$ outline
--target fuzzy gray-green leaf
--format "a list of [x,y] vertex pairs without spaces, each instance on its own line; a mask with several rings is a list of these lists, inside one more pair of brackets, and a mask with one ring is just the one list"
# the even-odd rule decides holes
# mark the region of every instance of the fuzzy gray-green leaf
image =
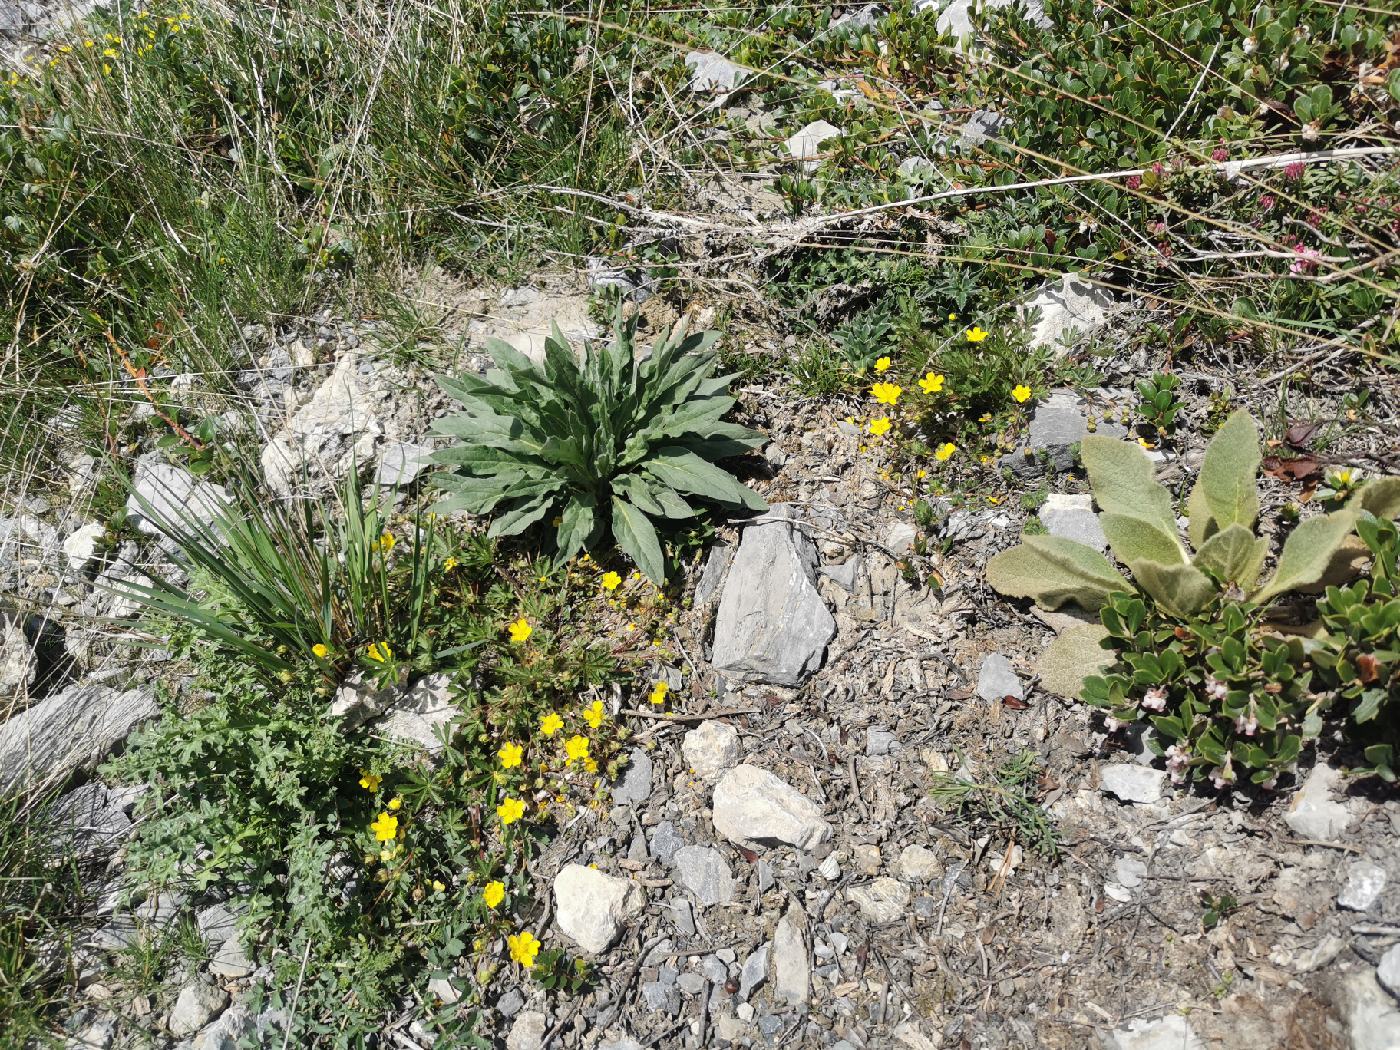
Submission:
[[1135,581],[1159,605],[1178,616],[1189,616],[1205,605],[1218,591],[1208,576],[1190,564],[1163,565],[1150,562],[1142,562],[1132,568]]
[[[1145,558],[1167,564],[1186,561],[1186,553],[1178,537],[1176,519],[1170,494],[1155,478],[1155,468],[1141,448],[1135,444],[1091,434],[1082,441],[1081,458],[1089,476],[1095,500],[1104,513],[1102,522],[1116,556],[1126,564]],[[1109,532],[1109,516],[1115,517],[1118,542]],[[1132,519],[1141,524],[1131,525],[1123,519]]]
[[1351,533],[1355,526],[1356,514],[1348,508],[1334,513],[1312,518],[1299,524],[1288,537],[1281,551],[1274,576],[1259,592],[1251,596],[1252,601],[1263,603],[1281,594],[1317,583],[1326,572],[1334,553]]
[[1016,597],[1030,597],[1042,608],[1052,610],[1072,601],[1089,610],[1100,608],[1112,592],[1129,590],[1127,582],[1116,572],[1106,558],[1088,546],[1064,538],[1045,535],[1031,535],[1020,545],[995,556],[987,563],[986,576],[988,583],[1001,594]]
[[1199,476],[1188,501],[1189,525],[1188,533],[1194,548],[1199,549],[1214,534],[1235,523],[1252,530],[1258,516],[1257,475],[1261,460],[1258,431],[1255,423],[1247,410],[1240,408],[1227,419],[1208,446]]
[[1268,550],[1268,540],[1254,536],[1250,529],[1238,524],[1232,524],[1211,537],[1202,545],[1193,562],[1196,567],[1211,573],[1221,581],[1236,584],[1247,591],[1255,586]]
[[1100,642],[1109,635],[1107,629],[1100,624],[1084,623],[1070,626],[1054,638],[1041,655],[1038,665],[1041,686],[1048,691],[1068,699],[1079,699],[1085,677],[1101,673],[1114,662],[1114,654],[1101,646]]

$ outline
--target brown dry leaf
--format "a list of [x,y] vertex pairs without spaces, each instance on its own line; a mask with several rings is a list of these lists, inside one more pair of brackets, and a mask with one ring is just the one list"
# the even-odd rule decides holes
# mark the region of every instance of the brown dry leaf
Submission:
[[1284,443],[1298,450],[1305,450],[1310,447],[1311,442],[1321,428],[1322,423],[1314,421],[1294,421],[1286,430],[1283,436]]
[[1322,477],[1323,465],[1311,455],[1302,455],[1287,460],[1277,456],[1265,457],[1262,464],[1264,471],[1268,474],[1281,480],[1307,485],[1315,485]]

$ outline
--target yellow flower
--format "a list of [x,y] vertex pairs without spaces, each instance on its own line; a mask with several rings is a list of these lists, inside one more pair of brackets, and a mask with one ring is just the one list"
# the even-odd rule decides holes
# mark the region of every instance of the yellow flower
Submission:
[[359,785],[364,789],[371,792],[378,790],[382,779],[380,775],[362,770],[359,781]]
[[878,373],[882,373],[888,370],[892,364],[891,359],[887,356],[882,356],[875,361],[874,370]]
[[574,735],[565,742],[565,749],[567,758],[566,765],[571,765],[576,761],[586,760],[589,756],[589,739],[580,735]]
[[958,316],[956,312],[950,312],[948,315],[948,320],[953,321],[957,320],[957,316]]
[[390,841],[396,837],[398,828],[398,818],[387,812],[382,812],[374,823],[370,824],[370,830],[374,832],[377,840],[381,842]]
[[369,660],[378,663],[386,663],[393,658],[393,651],[387,642],[380,642],[372,643],[366,647],[366,655]]
[[1350,469],[1336,471],[1333,481],[1333,487],[1343,487],[1351,484],[1353,475]]
[[1030,387],[1023,384],[1020,384],[1013,388],[1011,395],[1013,399],[1019,403],[1023,403],[1031,397],[1032,392]]
[[402,805],[402,799],[398,797],[393,797],[387,804],[387,808],[391,811],[398,811]]
[[316,643],[312,648],[313,655],[322,660],[327,659],[330,653],[329,647],[322,643]]
[[528,969],[532,968],[541,945],[539,941],[528,931],[523,931],[518,934],[508,936],[507,940],[510,957],[513,961]]
[[484,887],[482,897],[488,909],[495,909],[504,900],[506,893],[504,884],[499,881],[491,881]]
[[598,767],[597,761],[590,757],[584,760],[584,767],[587,772],[591,774],[597,773]]
[[386,554],[391,551],[397,542],[395,537],[388,531],[384,531],[372,546],[372,549],[382,552]]
[[117,56],[117,51],[109,47],[103,49],[102,53],[104,57],[113,58]]
[[507,797],[497,806],[496,811],[503,825],[509,825],[517,821],[523,816],[526,807],[523,801]]
[[432,882],[432,888],[435,893],[441,893],[445,891],[446,885],[439,880],[434,879]]
[[563,721],[558,714],[551,712],[541,718],[539,727],[541,734],[547,737],[552,737],[563,725]]
[[891,428],[891,422],[888,417],[881,417],[872,421],[868,427],[869,433],[876,436],[881,436],[888,432]]
[[583,713],[583,718],[591,728],[596,729],[601,725],[604,717],[604,706],[601,700],[595,700],[592,705],[585,709]]
[[653,705],[660,705],[664,703],[667,697],[669,690],[669,684],[665,681],[657,681],[654,685],[648,698]]
[[498,755],[502,768],[507,769],[518,767],[521,763],[524,749],[518,744],[507,742],[498,750]]
[[926,394],[933,394],[941,392],[946,378],[941,374],[936,374],[930,371],[917,383]]
[[103,75],[109,75],[111,71],[111,67],[110,64],[104,62],[101,67]]
[[892,383],[881,382],[874,384],[871,388],[871,393],[877,402],[882,404],[895,405],[903,392],[901,387]]
[[946,462],[957,450],[955,444],[948,442],[940,446],[935,453],[935,458],[941,462]]
[[988,337],[990,333],[975,325],[971,328],[966,330],[965,335],[968,342],[975,343],[979,343],[983,341]]
[[622,577],[614,571],[608,571],[601,576],[601,584],[604,590],[610,592],[614,591],[619,587],[622,582]]
[[521,644],[528,640],[533,631],[532,627],[525,617],[522,616],[507,626],[511,642],[515,644]]
[[454,556],[449,556],[443,563],[443,571],[448,572],[452,571],[459,564],[458,559]]

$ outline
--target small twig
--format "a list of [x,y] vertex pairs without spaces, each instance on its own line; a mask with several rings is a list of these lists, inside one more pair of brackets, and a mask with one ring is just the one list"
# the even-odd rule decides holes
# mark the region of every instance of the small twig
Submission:
[[152,406],[155,412],[183,442],[196,451],[203,451],[205,446],[184,428],[162,408],[147,382],[145,369],[135,367],[128,354],[116,341],[109,329],[103,333],[107,341],[118,355],[125,370],[137,384],[138,388]]
[[290,1038],[292,1023],[296,1015],[296,1011],[305,971],[309,957],[310,939],[308,938],[305,945],[296,985],[290,1006],[287,1027],[284,1032],[284,1038],[281,1050],[287,1050]]
[[867,808],[862,796],[857,776],[856,756],[852,754],[848,761],[848,770],[853,798],[863,821],[868,822],[870,818]]
[[761,713],[759,708],[725,709],[690,714],[677,712],[652,711],[636,708],[623,708],[619,713],[633,716],[680,723],[705,721],[710,719]]

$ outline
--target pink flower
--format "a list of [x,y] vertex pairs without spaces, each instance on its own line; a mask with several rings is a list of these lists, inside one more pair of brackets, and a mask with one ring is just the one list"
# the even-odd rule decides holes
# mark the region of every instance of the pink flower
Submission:
[[1205,685],[1206,691],[1208,698],[1218,700],[1224,700],[1228,694],[1228,686],[1224,683],[1216,679],[1212,676],[1208,676]]
[[1296,161],[1287,165],[1283,169],[1283,174],[1287,179],[1296,181],[1302,177],[1304,169],[1304,164],[1300,161]]
[[1166,750],[1165,755],[1167,766],[1167,770],[1173,783],[1180,783],[1184,779],[1185,771],[1190,767],[1190,755],[1181,745],[1173,745]]
[[1164,687],[1158,687],[1147,691],[1141,702],[1141,706],[1147,710],[1160,713],[1166,709],[1166,691]]
[[1295,259],[1290,265],[1290,272],[1294,274],[1306,274],[1315,272],[1317,268],[1317,261],[1322,254],[1316,249],[1299,244],[1294,247]]
[[1111,716],[1105,716],[1105,727],[1108,733],[1116,733],[1125,727],[1127,723],[1119,720]]
[[1160,162],[1154,162],[1151,167],[1152,172],[1160,178],[1164,172],[1164,165]]
[[1218,147],[1212,151],[1211,157],[1214,162],[1224,162],[1228,157],[1228,151],[1222,147]]
[[1274,207],[1276,202],[1275,198],[1271,195],[1265,194],[1260,197],[1258,202],[1261,210],[1268,211]]
[[1126,187],[1130,190],[1138,190],[1141,185],[1141,177],[1137,175],[1130,175],[1125,181]]

